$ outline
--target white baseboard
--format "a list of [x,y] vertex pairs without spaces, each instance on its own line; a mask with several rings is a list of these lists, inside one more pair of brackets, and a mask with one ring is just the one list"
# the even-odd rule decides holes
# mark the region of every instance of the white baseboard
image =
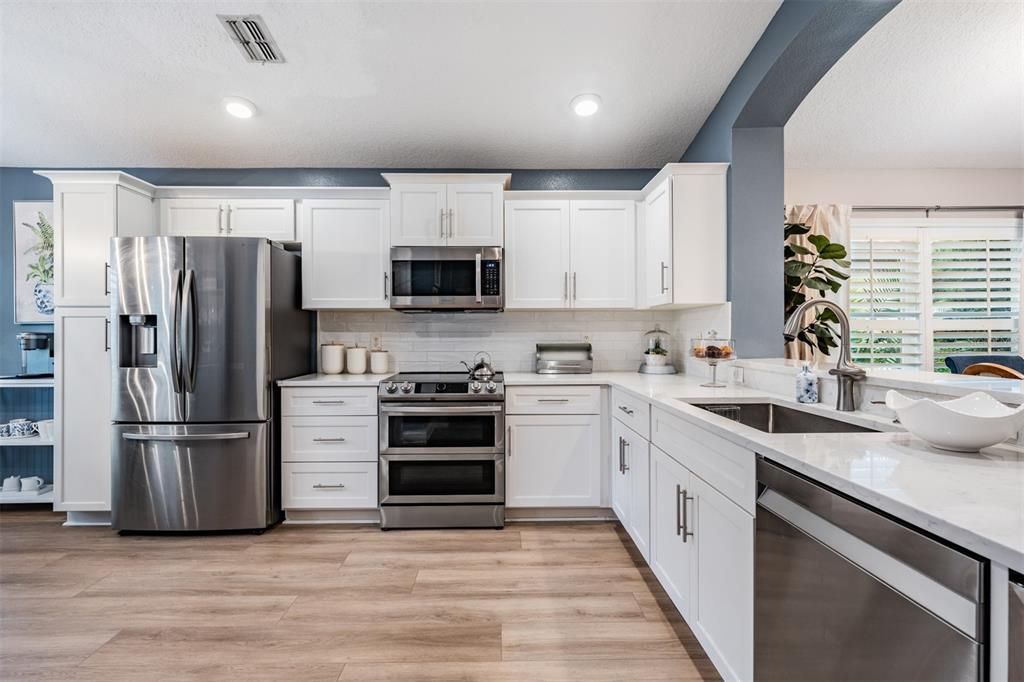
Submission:
[[[505,518],[507,523],[524,522],[574,522],[597,521],[614,521],[616,517],[610,508],[592,507],[576,508],[506,508]],[[373,510],[286,510],[286,518],[283,523],[289,525],[344,524],[380,524],[379,511]]]
[[109,526],[111,523],[111,512],[107,511],[68,511],[66,520],[63,526],[68,527],[91,526]]

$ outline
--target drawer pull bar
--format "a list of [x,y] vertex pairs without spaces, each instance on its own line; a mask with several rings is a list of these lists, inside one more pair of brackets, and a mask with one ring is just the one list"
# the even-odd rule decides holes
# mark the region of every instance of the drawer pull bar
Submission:
[[538,399],[538,403],[568,403],[570,399],[564,398],[558,399]]
[[341,405],[345,404],[346,400],[313,400],[312,403],[318,405]]
[[318,483],[313,485],[313,489],[342,489],[346,487],[343,483],[329,484],[324,484]]
[[631,409],[623,405],[621,405],[617,408],[629,416],[632,416],[635,412]]
[[313,439],[314,442],[344,442],[347,440],[343,437],[318,437]]

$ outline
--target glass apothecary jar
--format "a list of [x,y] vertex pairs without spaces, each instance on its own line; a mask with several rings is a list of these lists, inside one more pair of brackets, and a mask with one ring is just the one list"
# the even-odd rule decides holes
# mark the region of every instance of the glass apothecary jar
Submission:
[[675,374],[676,370],[672,363],[673,344],[672,335],[656,324],[654,328],[648,331],[642,336],[641,351],[643,360],[639,369],[639,373],[656,374]]

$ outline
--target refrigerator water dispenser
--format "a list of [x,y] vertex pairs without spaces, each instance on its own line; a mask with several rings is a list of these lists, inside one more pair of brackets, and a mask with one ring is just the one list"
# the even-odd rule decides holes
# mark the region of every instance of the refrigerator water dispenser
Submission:
[[121,352],[120,367],[156,367],[158,363],[157,334],[157,316],[140,314],[119,315],[121,342],[120,346]]

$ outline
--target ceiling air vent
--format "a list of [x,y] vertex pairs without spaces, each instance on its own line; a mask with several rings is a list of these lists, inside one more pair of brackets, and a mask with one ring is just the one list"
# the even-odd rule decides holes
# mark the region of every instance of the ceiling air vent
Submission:
[[218,15],[218,18],[227,30],[232,40],[239,46],[247,61],[254,63],[281,63],[285,61],[281,52],[271,36],[262,18],[258,15]]

